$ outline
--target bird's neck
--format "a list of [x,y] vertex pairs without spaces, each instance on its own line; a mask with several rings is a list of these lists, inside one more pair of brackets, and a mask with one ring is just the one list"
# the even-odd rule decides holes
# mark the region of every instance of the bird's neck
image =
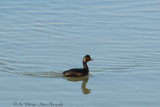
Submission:
[[83,69],[87,69],[88,70],[87,62],[83,62]]

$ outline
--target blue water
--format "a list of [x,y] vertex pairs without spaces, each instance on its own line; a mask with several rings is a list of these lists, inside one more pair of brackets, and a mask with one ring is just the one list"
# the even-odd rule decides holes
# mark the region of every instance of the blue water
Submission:
[[[160,19],[159,21],[160,13],[160,1],[156,0],[152,1],[148,0],[136,0],[132,1],[128,0],[116,0],[114,1],[108,0],[46,0],[48,1],[40,0],[36,1],[30,0],[6,0],[0,2],[0,82],[0,106],[7,107],[57,107],[54,105],[50,105],[50,103],[59,104],[58,107],[141,107],[159,107],[160,105],[159,98],[160,100],[160,71],[159,73],[160,67]],[[62,76],[62,72],[71,68],[78,68],[82,67],[82,59],[88,53],[95,61],[87,63],[91,72],[88,77],[80,78],[65,78]]]

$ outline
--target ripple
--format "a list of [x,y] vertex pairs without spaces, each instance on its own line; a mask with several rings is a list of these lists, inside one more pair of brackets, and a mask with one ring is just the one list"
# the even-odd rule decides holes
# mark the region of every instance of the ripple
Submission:
[[57,73],[59,72],[50,71],[52,72],[42,72],[28,73],[23,73],[23,75],[31,76],[36,77],[40,77],[53,78],[62,78],[63,77],[62,73]]

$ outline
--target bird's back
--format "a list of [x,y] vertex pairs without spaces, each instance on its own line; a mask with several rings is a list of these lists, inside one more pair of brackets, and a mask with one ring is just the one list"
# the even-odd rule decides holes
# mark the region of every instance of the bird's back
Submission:
[[63,72],[64,76],[69,77],[80,77],[88,75],[88,70],[86,69],[71,69]]

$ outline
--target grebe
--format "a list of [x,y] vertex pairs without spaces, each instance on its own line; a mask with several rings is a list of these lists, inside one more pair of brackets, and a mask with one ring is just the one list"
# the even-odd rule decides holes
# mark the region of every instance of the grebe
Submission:
[[83,59],[83,69],[71,69],[63,72],[64,76],[69,77],[82,77],[88,75],[89,71],[87,64],[88,61],[93,61],[93,59],[91,59],[90,55],[85,55]]

